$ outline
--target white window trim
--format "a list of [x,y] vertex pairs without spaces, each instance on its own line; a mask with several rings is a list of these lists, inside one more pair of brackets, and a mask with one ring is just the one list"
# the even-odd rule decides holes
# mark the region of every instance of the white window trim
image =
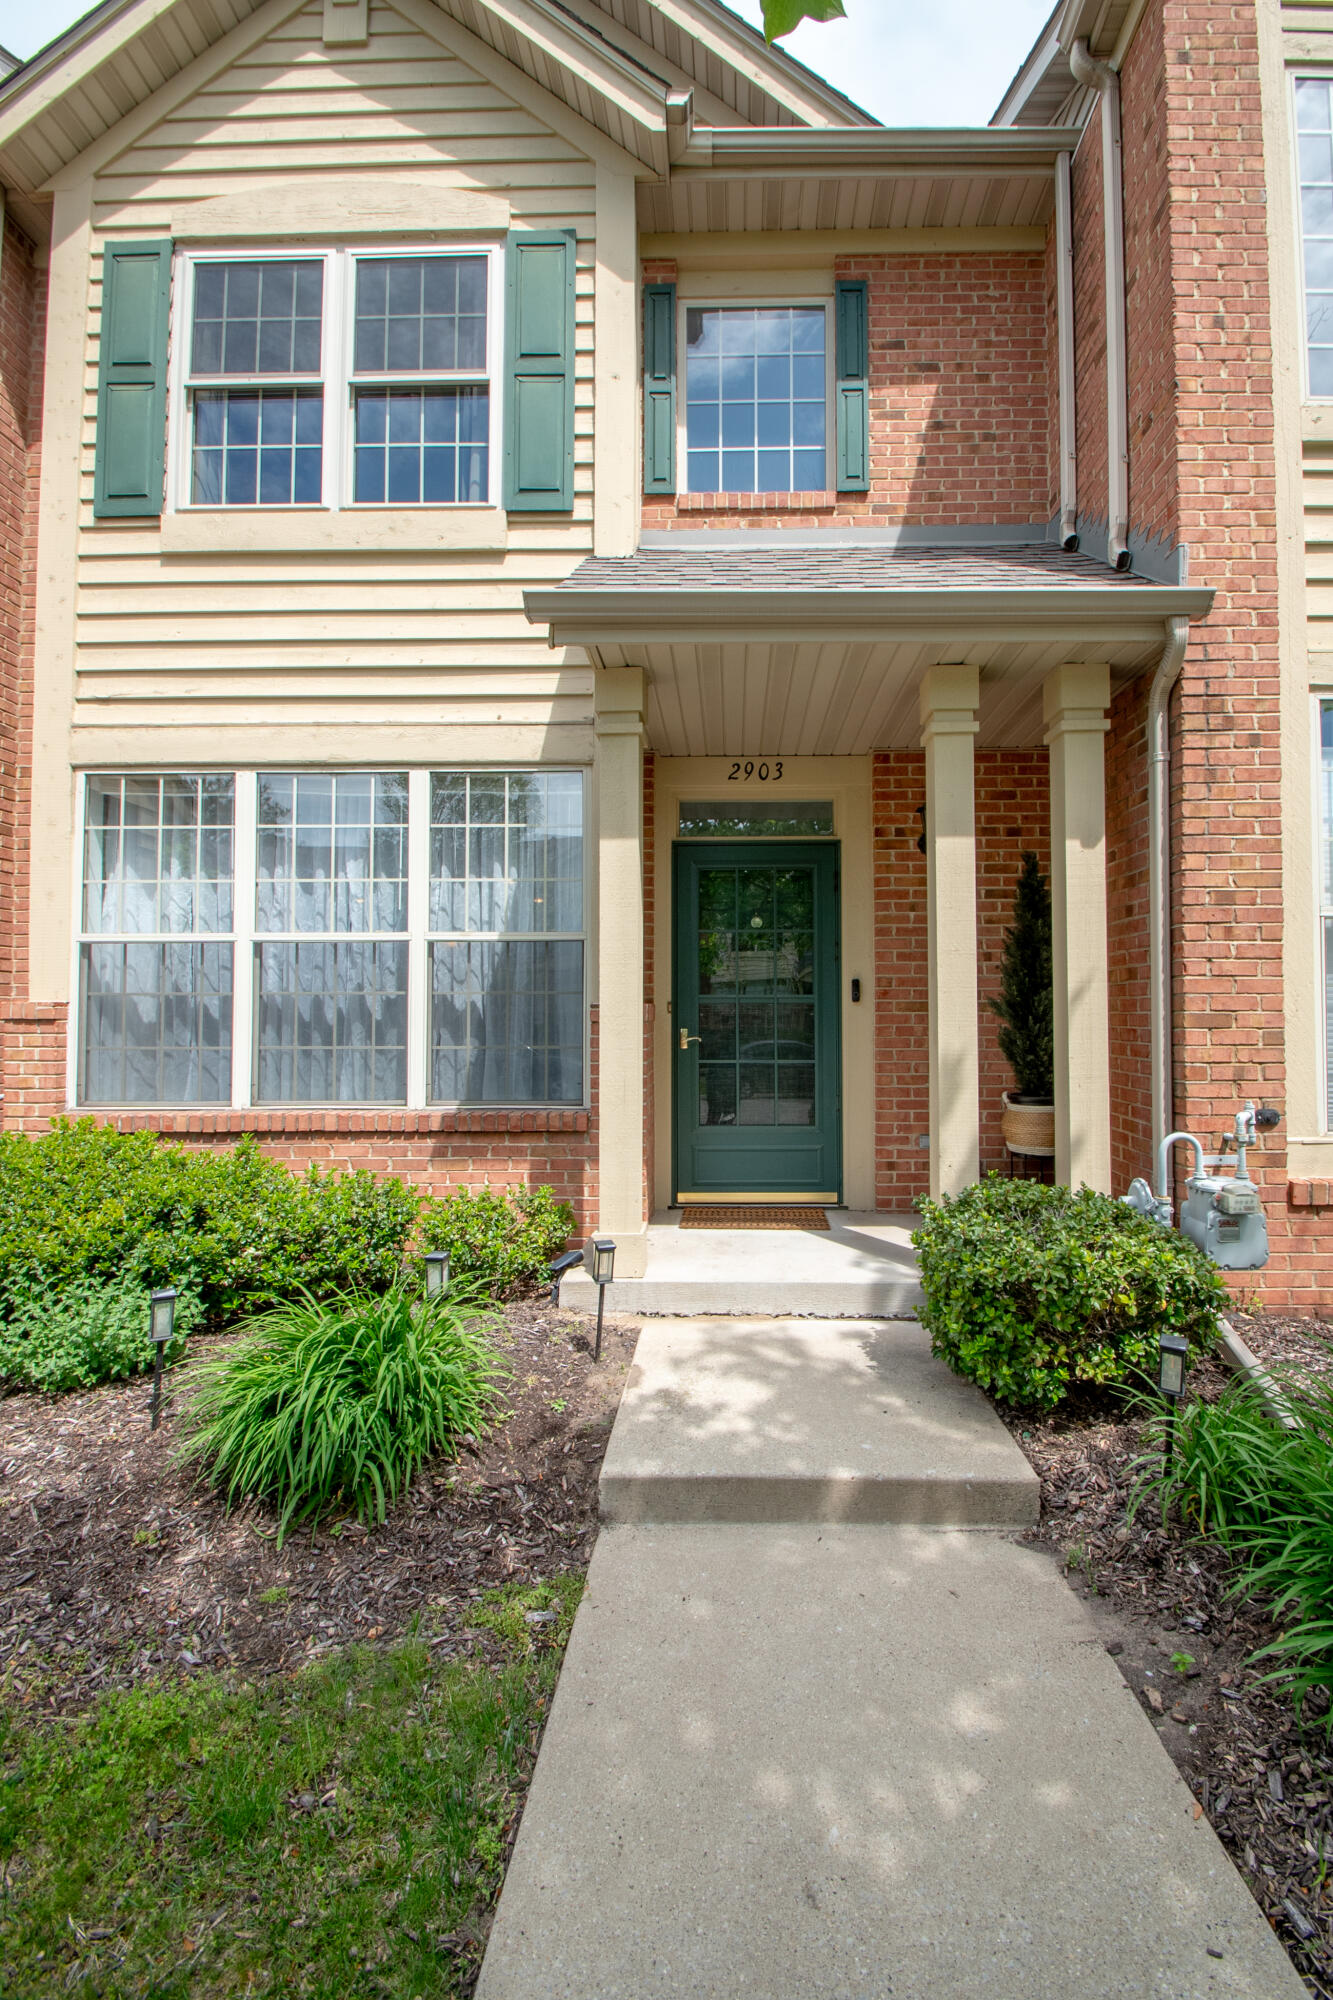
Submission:
[[[258,515],[267,517],[349,512],[359,515],[400,511],[455,512],[465,508],[500,511],[503,457],[503,247],[494,242],[450,238],[449,242],[370,244],[314,250],[299,246],[230,244],[209,250],[182,249],[174,255],[168,393],[168,447],[167,512],[229,518]],[[324,270],[320,384],[324,396],[320,501],[236,506],[191,501],[192,457],[191,390],[197,386],[303,386],[316,380],[308,374],[237,378],[209,377],[193,382],[189,366],[193,335],[194,269],[201,264],[245,262],[320,262]],[[396,381],[403,386],[438,383],[489,387],[488,497],[486,501],[356,502],[353,498],[353,396],[355,387]],[[352,372],[356,262],[367,259],[469,256],[486,259],[487,343],[485,369],[357,376]]]
[[[826,411],[823,492],[836,490],[836,317],[833,300],[828,294],[809,294],[781,297],[678,296],[676,336],[677,372],[676,495],[689,496],[687,425],[688,415],[688,361],[686,330],[688,310],[781,310],[816,307],[824,314],[825,334]],[[754,488],[754,492],[767,492],[774,489]],[[790,487],[787,491],[807,491]]]
[[[371,762],[353,767],[295,764],[264,766],[88,766],[77,772],[73,880],[74,910],[66,1086],[68,1108],[99,1114],[267,1112],[358,1113],[470,1111],[560,1113],[586,1111],[591,1103],[590,1001],[592,980],[594,853],[590,830],[592,791],[586,766],[562,764],[433,764],[417,767]],[[433,1100],[429,1098],[430,950],[435,942],[509,940],[511,933],[432,932],[429,922],[430,799],[432,774],[447,771],[479,776],[492,772],[573,773],[581,777],[583,928],[580,932],[516,933],[514,941],[577,942],[583,947],[582,1094],[578,1100]],[[408,771],[408,930],[396,933],[348,932],[350,941],[404,941],[408,948],[407,1086],[405,1101],[355,1100],[257,1099],[254,1094],[257,1018],[254,1009],[254,976],[258,947],[266,942],[309,941],[316,934],[257,930],[258,779],[269,772],[340,772],[354,769],[358,774]],[[88,779],[104,776],[177,774],[231,776],[234,782],[232,930],[189,935],[233,945],[232,1086],[230,1100],[81,1105],[79,1090],[83,1043],[81,967],[83,946],[99,936],[84,929],[83,879]]]
[[1333,85],[1333,69],[1306,66],[1289,72],[1288,101],[1290,142],[1288,148],[1291,179],[1295,242],[1296,288],[1299,305],[1299,336],[1302,397],[1305,402],[1323,405],[1333,403],[1333,393],[1321,395],[1313,392],[1310,381],[1310,349],[1306,287],[1305,235],[1300,158],[1300,134],[1297,109],[1297,87],[1300,82],[1320,81]]

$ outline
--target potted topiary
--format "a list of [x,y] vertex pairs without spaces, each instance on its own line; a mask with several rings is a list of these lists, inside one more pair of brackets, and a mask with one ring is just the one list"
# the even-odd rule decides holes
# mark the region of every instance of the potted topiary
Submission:
[[1014,1072],[1016,1088],[1003,1094],[1004,1114],[1001,1130],[1010,1153],[1047,1158],[1054,1154],[1052,922],[1049,885],[1033,852],[1023,853],[1013,904],[1013,922],[1005,934],[1000,995],[989,1003],[1002,1022],[998,1038],[1000,1050]]

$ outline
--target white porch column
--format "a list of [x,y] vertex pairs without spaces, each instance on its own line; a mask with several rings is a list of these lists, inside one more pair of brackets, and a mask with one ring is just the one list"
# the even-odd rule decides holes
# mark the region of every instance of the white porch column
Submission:
[[637,668],[598,669],[595,679],[595,726],[597,749],[599,1086],[598,1091],[598,1231],[616,1238],[616,1278],[642,1276],[646,1267],[644,1124],[645,1053],[644,1026],[643,825],[643,671]]
[[1109,726],[1110,674],[1104,665],[1064,665],[1048,676],[1043,689],[1049,768],[1052,866],[1056,1179],[1063,1183],[1111,1193],[1109,1079],[1109,1032],[1106,885],[1104,739]]
[[974,789],[974,739],[978,726],[979,671],[975,666],[937,665],[927,672],[920,690],[920,712],[925,755],[928,910],[930,1169],[931,1198],[957,1193],[978,1179],[979,1170],[978,998]]

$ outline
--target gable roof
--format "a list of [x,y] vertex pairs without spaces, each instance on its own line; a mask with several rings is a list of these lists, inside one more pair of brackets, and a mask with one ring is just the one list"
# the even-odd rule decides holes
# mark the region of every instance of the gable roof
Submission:
[[[692,89],[703,88],[739,122],[749,118],[769,124],[863,126],[875,122],[785,53],[767,48],[761,36],[717,0],[431,0],[431,4],[530,77],[611,141],[659,174],[688,142],[693,122]],[[137,107],[230,41],[245,42],[296,10],[300,0],[105,0],[0,82],[0,160],[6,182],[21,195],[33,196]]]

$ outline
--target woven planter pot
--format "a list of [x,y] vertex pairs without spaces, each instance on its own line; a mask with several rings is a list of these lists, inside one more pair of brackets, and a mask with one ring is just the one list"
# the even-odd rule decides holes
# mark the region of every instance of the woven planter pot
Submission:
[[1002,1134],[1008,1150],[1014,1154],[1038,1157],[1053,1157],[1055,1149],[1055,1108],[1053,1103],[1018,1102],[1012,1093],[1005,1092],[1003,1096],[1004,1112],[1002,1122]]

